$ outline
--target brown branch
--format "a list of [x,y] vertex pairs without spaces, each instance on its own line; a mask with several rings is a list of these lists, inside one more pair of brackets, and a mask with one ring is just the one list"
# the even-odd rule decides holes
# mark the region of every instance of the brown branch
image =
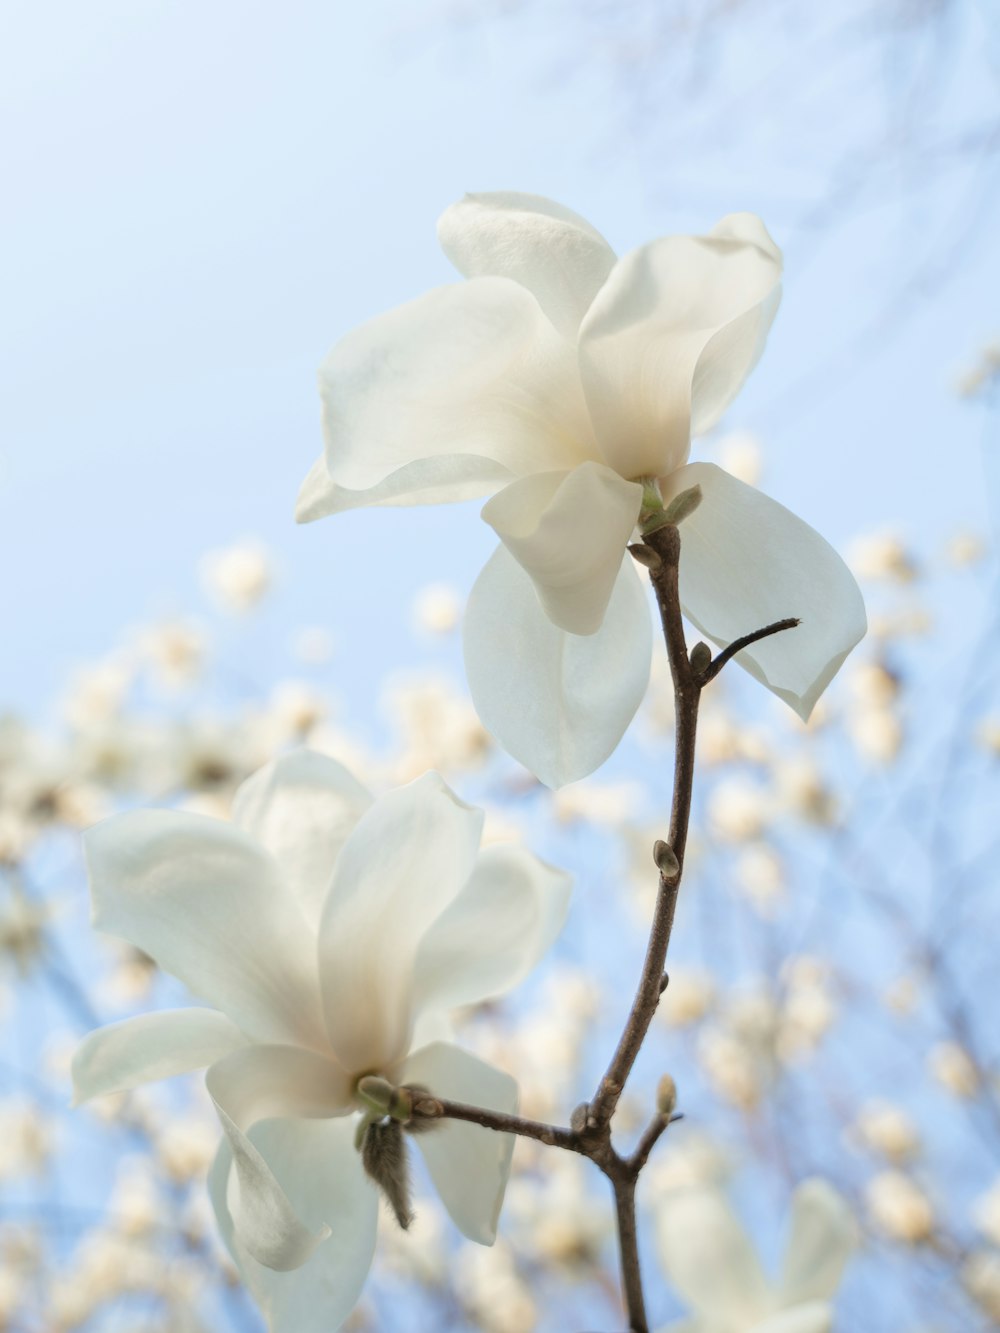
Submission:
[[627,1165],[634,1176],[637,1177],[645,1165],[656,1143],[667,1128],[677,1120],[683,1119],[683,1114],[675,1114],[668,1117],[658,1114],[650,1121],[639,1140],[632,1154],[627,1160]]
[[698,676],[699,685],[704,686],[714,679],[731,659],[742,650],[756,642],[781,632],[797,627],[801,622],[800,618],[790,617],[778,621],[736,639],[720,652]]
[[426,1122],[448,1118],[478,1124],[487,1129],[533,1139],[544,1144],[588,1155],[578,1134],[571,1129],[433,1096],[422,1096],[413,1106],[413,1117],[418,1126],[425,1127]]
[[619,1246],[622,1287],[631,1333],[649,1333],[638,1253],[635,1202],[636,1176],[627,1170],[620,1174],[610,1177],[614,1193]]
[[588,1124],[595,1133],[606,1128],[613,1114],[658,1005],[683,867],[693,788],[697,717],[701,686],[692,668],[686,646],[678,584],[680,537],[677,528],[669,525],[647,535],[646,542],[658,558],[649,571],[659,607],[673,683],[675,706],[675,765],[671,813],[667,845],[672,855],[669,868],[661,871],[656,904],[639,985],[619,1043],[590,1106]]
[[754,642],[798,625],[797,618],[788,618],[735,640],[703,667],[693,665],[687,649],[679,592],[680,531],[670,523],[645,535],[644,542],[628,548],[635,558],[648,569],[659,609],[673,683],[675,707],[675,761],[668,839],[655,845],[654,858],[661,874],[645,957],[636,993],[618,1044],[593,1099],[575,1112],[569,1129],[426,1095],[414,1104],[414,1129],[422,1121],[449,1118],[475,1123],[492,1130],[511,1133],[590,1157],[608,1178],[615,1194],[622,1287],[631,1333],[648,1333],[636,1231],[635,1196],[636,1181],[658,1139],[677,1116],[657,1115],[643,1133],[631,1157],[617,1153],[611,1142],[611,1121],[668,981],[665,967],[680,886],[692,804],[697,720],[701,689],[740,651]]

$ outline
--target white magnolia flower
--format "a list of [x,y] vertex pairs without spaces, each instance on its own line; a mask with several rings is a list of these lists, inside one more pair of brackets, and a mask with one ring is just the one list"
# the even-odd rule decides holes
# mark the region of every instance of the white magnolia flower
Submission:
[[779,1280],[775,1282],[764,1273],[753,1244],[721,1189],[697,1188],[668,1193],[660,1204],[658,1219],[659,1248],[663,1266],[676,1291],[694,1310],[692,1317],[672,1326],[669,1333],[829,1333],[833,1325],[832,1299],[857,1240],[856,1224],[842,1197],[823,1180],[809,1179],[793,1195],[789,1234]]
[[[482,813],[462,803],[434,772],[375,801],[335,760],[300,750],[255,773],[236,794],[233,824],[169,810],[136,811],[114,816],[85,835],[96,925],[142,949],[212,1006],[148,1014],[96,1031],[79,1048],[72,1066],[77,1100],[207,1066],[206,1084],[226,1133],[209,1180],[220,1229],[248,1285],[278,1333],[330,1333],[354,1306],[372,1258],[379,1201],[354,1144],[359,1078],[376,1073],[395,1085],[419,1084],[440,1096],[511,1112],[518,1094],[513,1079],[448,1042],[446,1015],[452,1008],[499,995],[521,979],[555,937],[568,904],[568,878],[514,845],[494,845],[479,853]],[[440,1123],[417,1139],[436,1187],[456,1225],[471,1240],[492,1244],[512,1149],[512,1138],[458,1121]]]
[[605,240],[582,217],[549,200],[523,193],[470,195],[444,212],[438,231],[446,254],[469,281],[441,287],[360,327],[335,346],[319,372],[327,450],[303,483],[296,514],[301,522],[359,506],[446,502],[497,492],[482,512],[502,541],[471,592],[465,622],[466,667],[477,710],[504,746],[552,787],[586,775],[611,754],[635,712],[648,682],[652,630],[645,592],[625,548],[637,524],[645,479],[655,479],[665,502],[698,484],[703,503],[684,523],[680,590],[685,613],[704,635],[721,645],[785,616],[801,617],[798,630],[762,641],[740,655],[741,664],[805,718],[865,628],[864,604],[853,578],[833,548],[790,512],[711,463],[687,463],[691,437],[716,424],[758,359],[779,301],[780,254],[758,217],[745,213],[726,216],[704,237],[663,237],[618,259]]

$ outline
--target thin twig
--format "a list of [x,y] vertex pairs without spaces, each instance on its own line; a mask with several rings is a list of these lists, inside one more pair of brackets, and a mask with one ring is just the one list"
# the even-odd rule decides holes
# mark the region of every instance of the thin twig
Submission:
[[549,1146],[554,1146],[588,1155],[579,1135],[571,1129],[428,1095],[414,1104],[414,1117],[418,1123],[444,1118],[466,1121],[496,1131],[533,1139]]
[[698,676],[699,685],[704,686],[713,680],[733,657],[747,647],[761,640],[781,632],[797,627],[801,622],[799,618],[789,617],[778,621],[736,639],[720,652]]
[[684,1118],[680,1113],[666,1117],[657,1113],[649,1123],[640,1138],[632,1154],[627,1160],[627,1164],[633,1175],[637,1177],[645,1165],[656,1143],[668,1127],[676,1121]]
[[635,998],[617,1047],[590,1107],[589,1124],[594,1131],[601,1130],[610,1122],[658,1005],[682,872],[690,814],[694,774],[697,716],[701,686],[691,667],[687,651],[679,597],[678,574],[680,542],[678,528],[669,525],[647,535],[646,542],[659,558],[659,563],[649,571],[659,606],[674,688],[675,710],[675,765],[671,815],[667,841],[677,867],[668,873],[662,871],[644,964]]

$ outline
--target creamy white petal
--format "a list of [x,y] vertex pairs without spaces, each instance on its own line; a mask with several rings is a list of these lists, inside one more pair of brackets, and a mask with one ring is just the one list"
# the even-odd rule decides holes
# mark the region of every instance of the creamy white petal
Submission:
[[681,526],[680,594],[684,612],[703,634],[720,646],[785,617],[800,617],[800,626],[765,639],[740,653],[735,659],[805,720],[853,647],[865,635],[867,624],[862,592],[841,557],[818,533],[784,507],[710,463],[689,464],[665,480],[665,500],[697,484],[702,488],[702,503]]
[[753,1326],[747,1333],[830,1333],[833,1328],[833,1308],[826,1302],[810,1302],[781,1312]]
[[724,218],[706,237],[668,236],[637,249],[618,262],[584,320],[580,333],[580,367],[596,434],[606,461],[626,478],[665,474],[685,462],[692,428],[703,429],[716,420],[740,388],[758,358],[778,305],[781,256],[759,219],[747,213]]
[[721,1191],[707,1188],[670,1192],[659,1203],[657,1221],[659,1252],[664,1270],[677,1291],[701,1319],[730,1333],[739,1333],[774,1310],[773,1296],[749,1237]]
[[216,1109],[231,1154],[232,1166],[228,1187],[228,1208],[241,1244],[257,1263],[277,1272],[291,1272],[301,1267],[330,1233],[325,1224],[316,1230],[309,1228],[299,1217],[270,1167],[254,1143],[242,1132],[218,1104]]
[[484,814],[460,801],[436,773],[430,773],[380,798],[360,820],[341,851],[321,918],[319,938],[320,973],[327,1030],[331,1044],[345,1068],[359,1073],[378,1069],[402,1057],[407,1050],[413,1021],[413,971],[419,944],[426,930],[462,889],[474,869]]
[[286,1044],[246,1045],[213,1064],[206,1075],[206,1086],[213,1099],[243,1132],[261,1120],[282,1117],[317,1118],[346,1114],[353,1107],[353,1081],[336,1062],[320,1054]]
[[317,926],[322,905],[331,882],[337,857],[352,829],[374,799],[342,764],[317,752],[303,749],[291,752],[265,766],[241,785],[234,798],[232,819],[272,853],[280,868],[285,886],[294,893],[310,925]]
[[363,507],[400,506],[459,502],[487,494],[510,481],[511,473],[505,466],[472,455],[458,456],[453,455],[418,460],[393,472],[376,485],[366,489],[351,490],[337,484],[330,476],[324,455],[315,462],[303,482],[296,503],[295,516],[297,523],[308,523],[327,516]]
[[329,1232],[325,1225],[314,1228],[300,1218],[268,1162],[248,1136],[248,1131],[262,1120],[277,1118],[311,1119],[345,1115],[351,1104],[351,1083],[336,1065],[316,1054],[288,1046],[247,1046],[211,1066],[205,1080],[233,1155],[233,1179],[230,1185],[229,1207],[240,1242],[259,1263],[281,1272],[299,1268]]
[[[515,1137],[461,1121],[443,1121],[428,1132],[415,1137],[439,1195],[456,1226],[468,1239],[492,1246],[509,1174]],[[510,1076],[455,1046],[438,1042],[410,1055],[399,1071],[400,1083],[420,1085],[439,1097],[509,1114],[516,1113],[518,1102],[517,1084]]]
[[327,1225],[330,1234],[295,1272],[279,1272],[257,1263],[236,1235],[228,1203],[232,1156],[227,1140],[223,1140],[209,1176],[209,1192],[223,1239],[269,1325],[270,1333],[336,1333],[359,1298],[373,1258],[379,1209],[376,1190],[363,1174],[359,1155],[353,1146],[354,1120],[350,1118],[331,1121],[270,1121],[252,1130],[252,1141],[271,1166],[281,1187],[311,1231],[319,1233]]
[[572,635],[554,626],[540,604],[530,579],[507,549],[502,545],[486,565],[470,594],[464,625],[465,666],[471,693],[482,722],[508,752],[552,789],[586,776],[606,760],[618,744],[641,701],[648,683],[652,643],[651,619],[646,594],[629,556],[623,562],[599,633],[587,636]]
[[635,528],[642,502],[642,486],[625,480],[602,464],[587,462],[569,472],[543,473],[515,480],[488,502],[481,513],[531,578],[546,613],[555,625],[578,635],[594,634],[600,627],[622,563],[622,554]]
[[[573,348],[552,327],[531,294],[508,278],[482,278],[435,290],[364,325],[347,335],[330,353],[320,370],[327,467],[331,480],[354,491],[373,488],[415,461],[470,455],[507,470],[510,476],[573,466],[596,453]],[[461,464],[455,479],[464,486],[469,480],[468,465]],[[450,480],[444,467],[435,472],[435,486]]]
[[792,1201],[790,1232],[783,1265],[781,1289],[783,1303],[789,1305],[807,1301],[830,1299],[837,1290],[845,1267],[858,1243],[858,1226],[846,1202],[832,1186],[820,1179],[809,1179],[798,1187]]
[[568,335],[574,335],[585,313],[616,262],[614,252],[598,231],[572,210],[542,196],[513,192],[489,192],[469,195],[447,209],[438,222],[438,236],[444,252],[465,277],[501,276],[513,279],[531,291],[555,326]]
[[493,998],[513,988],[531,971],[551,945],[564,924],[572,887],[572,877],[515,845],[495,845],[483,849],[468,884],[426,933],[419,948],[414,976],[414,1004],[420,1011],[449,1009]]
[[219,820],[168,810],[123,812],[86,831],[84,845],[91,887],[94,926],[128,940],[201,997],[226,1013],[249,1037],[321,1046],[323,1035],[313,935],[295,899],[283,887],[275,860],[246,832]]
[[229,1019],[216,1010],[194,1007],[144,1014],[105,1026],[89,1034],[76,1050],[71,1063],[75,1105],[97,1096],[128,1090],[145,1083],[204,1068],[244,1045],[247,1039]]

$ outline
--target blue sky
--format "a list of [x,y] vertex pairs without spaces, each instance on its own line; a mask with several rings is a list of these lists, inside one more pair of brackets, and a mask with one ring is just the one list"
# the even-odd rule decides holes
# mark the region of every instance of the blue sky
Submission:
[[[467,589],[493,543],[474,506],[354,514],[299,530],[290,520],[297,484],[320,447],[314,370],[330,343],[361,320],[452,277],[433,235],[436,215],[466,189],[519,188],[560,198],[594,221],[622,251],[666,230],[705,229],[725,210],[756,208],[788,252],[787,294],[766,355],[726,425],[760,429],[769,454],[765,487],[840,544],[862,529],[889,524],[934,541],[961,523],[984,523],[979,414],[954,399],[951,379],[995,330],[1000,261],[983,240],[993,204],[976,161],[934,177],[902,150],[878,168],[888,71],[871,55],[818,58],[823,78],[789,65],[803,34],[750,29],[720,50],[699,98],[662,97],[672,73],[650,64],[641,98],[622,86],[621,67],[601,59],[600,31],[549,3],[505,18],[484,4],[460,11],[403,2],[174,5],[143,0],[12,1],[5,8],[0,54],[5,212],[0,461],[0,618],[8,645],[0,658],[0,706],[40,710],[74,663],[105,652],[123,625],[200,604],[195,570],[202,551],[250,535],[278,552],[282,597],[266,650],[280,667],[282,634],[303,623],[329,624],[339,642],[336,683],[360,709],[371,702],[376,674],[411,651],[396,629],[415,588],[444,577]],[[975,121],[990,92],[981,69],[985,18],[974,18],[952,40],[950,74],[937,95],[941,127]],[[869,174],[848,220],[824,231],[810,212],[849,171],[852,150]],[[930,281],[955,245],[947,283]],[[923,277],[900,305],[896,294],[915,272]],[[822,51],[822,23],[801,51]]]

